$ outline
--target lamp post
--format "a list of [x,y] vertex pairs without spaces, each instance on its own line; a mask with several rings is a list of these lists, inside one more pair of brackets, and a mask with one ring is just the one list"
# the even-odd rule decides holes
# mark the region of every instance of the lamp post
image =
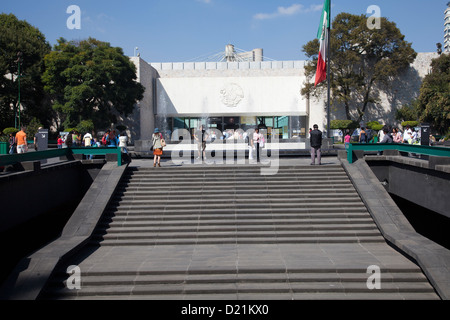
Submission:
[[[17,56],[18,58],[16,62],[18,63],[18,74],[17,78],[18,82],[18,101],[17,106],[15,112],[15,129],[20,128],[21,124],[21,89],[20,85],[21,71],[21,64],[23,60],[22,57],[23,56],[22,52],[18,51]],[[19,118],[18,127],[17,125],[17,108],[19,113],[18,120]]]

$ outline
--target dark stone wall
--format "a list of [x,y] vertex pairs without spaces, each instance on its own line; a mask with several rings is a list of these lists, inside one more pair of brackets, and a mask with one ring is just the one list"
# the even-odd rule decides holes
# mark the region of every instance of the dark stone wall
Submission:
[[31,171],[19,172],[0,177],[0,233],[4,232],[18,226],[44,214],[79,202],[82,198],[95,178],[96,173],[98,169],[89,170],[78,161],[75,161]]
[[383,184],[387,192],[433,211],[450,218],[450,187],[450,174],[445,172],[428,169],[390,161],[371,161],[366,158],[367,162],[376,176]]

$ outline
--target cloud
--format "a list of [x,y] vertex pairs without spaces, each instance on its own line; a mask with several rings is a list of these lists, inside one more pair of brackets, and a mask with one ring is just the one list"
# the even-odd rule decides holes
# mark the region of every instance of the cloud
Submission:
[[207,4],[209,4],[213,1],[211,0],[196,0],[197,2],[201,2]]
[[323,6],[321,5],[312,5],[308,8],[305,8],[305,6],[301,4],[294,4],[288,7],[278,7],[276,11],[272,13],[259,13],[254,15],[253,18],[256,20],[266,20],[278,18],[288,16],[296,15],[296,14],[313,12],[321,10]]

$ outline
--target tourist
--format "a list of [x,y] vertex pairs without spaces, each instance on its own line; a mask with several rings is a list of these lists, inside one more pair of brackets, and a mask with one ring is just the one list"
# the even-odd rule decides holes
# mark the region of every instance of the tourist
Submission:
[[203,155],[203,159],[206,161],[206,136],[206,132],[204,129],[203,125],[201,125],[194,135],[194,139],[197,141],[198,147],[198,158],[197,156],[196,160],[201,160]]
[[318,125],[316,123],[313,127],[314,129],[310,134],[311,155],[311,165],[315,165],[316,159],[317,157],[318,165],[321,165],[321,156],[322,136],[322,132],[318,129]]
[[68,148],[71,148],[73,145],[73,137],[72,133],[68,133],[70,134],[67,134],[65,139],[65,143]]
[[107,136],[106,138],[108,147],[117,147],[118,143],[117,138],[115,131],[116,130],[111,130]]
[[344,141],[345,149],[348,149],[351,141],[351,137],[348,129],[346,132],[346,136],[344,137]]
[[88,132],[84,135],[83,140],[85,148],[86,147],[90,147],[91,145],[92,139],[93,139],[91,134]]
[[385,134],[384,130],[386,127],[385,125],[378,133],[378,142],[381,142],[384,138]]
[[398,144],[402,143],[403,139],[401,132],[399,132],[398,128],[394,128],[393,131],[393,142],[396,143],[400,143]]
[[393,143],[393,139],[391,135],[390,136],[389,131],[387,127],[386,126],[383,130],[383,138],[379,143],[383,144],[384,143]]
[[10,155],[14,154],[16,146],[16,139],[14,135],[12,134],[14,133],[10,133],[9,136],[9,148],[10,146],[9,153]]
[[57,139],[57,147],[58,149],[62,149],[64,142],[60,134],[59,136],[58,134]]
[[27,138],[24,127],[22,127],[20,131],[16,133],[15,140],[16,140],[17,148],[17,153],[20,154],[25,153],[28,151],[27,144]]
[[361,129],[359,135],[359,143],[360,143],[364,144],[368,142],[367,139],[367,134],[365,130],[365,127],[361,127]]
[[127,144],[128,138],[125,132],[122,132],[119,136],[119,146],[121,149],[122,153],[127,154]]
[[411,142],[412,134],[413,134],[411,129],[409,125],[408,126],[407,124],[406,129],[404,132],[403,138],[403,142],[406,143],[410,144]]
[[40,127],[39,126],[38,131],[35,135],[34,138],[34,147],[35,151],[38,151],[38,146],[39,134],[39,130],[43,129],[44,128]]
[[160,163],[162,154],[163,154],[163,150],[162,141],[163,137],[158,128],[156,128],[152,137],[152,142],[154,158],[154,163],[153,165],[155,168],[157,164],[159,168],[160,167],[161,167]]
[[119,136],[119,146],[121,150],[123,159],[128,163],[131,162],[131,158],[129,157],[127,147],[128,137],[126,133],[124,132],[122,132]]
[[262,136],[259,132],[259,130],[260,129],[256,128],[254,134],[253,133],[252,146],[253,150],[256,150],[256,161],[259,162],[260,162],[260,145],[262,141]]
[[249,160],[253,160],[253,151],[252,140],[247,132],[245,132],[244,135],[244,140],[246,141],[249,152]]

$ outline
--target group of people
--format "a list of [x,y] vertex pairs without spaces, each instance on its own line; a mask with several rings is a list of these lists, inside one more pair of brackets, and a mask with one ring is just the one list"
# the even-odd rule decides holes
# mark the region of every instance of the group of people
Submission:
[[14,135],[13,133],[10,133],[8,143],[9,141],[9,154],[13,155],[16,151],[19,154],[27,153],[28,149],[27,136],[26,131],[24,127],[22,127],[21,130]]
[[[413,129],[408,125],[403,133],[399,129],[395,127],[391,131],[388,126],[384,126],[383,129],[378,132],[378,143],[398,143],[415,144],[419,142],[420,138],[419,133]],[[361,127],[358,137],[358,143],[369,143],[373,138],[369,134],[365,127]],[[344,140],[346,147],[351,141],[351,136],[348,130]]]
[[96,138],[94,138],[92,134],[87,132],[83,137],[78,131],[74,130],[64,136],[58,135],[57,142],[58,148],[63,148],[65,144],[68,148],[77,147],[118,147],[122,148],[123,153],[127,153],[127,143],[128,139],[126,134],[124,133],[117,135],[115,130],[110,130],[108,129],[102,137],[100,141]]
[[[245,133],[245,137],[242,138],[248,142],[249,152],[249,160],[254,160],[254,152],[256,152],[256,161],[260,163],[260,150],[264,147],[265,141],[264,135],[260,133],[259,128],[256,128],[252,136],[250,137]],[[198,149],[198,155],[196,160],[202,160],[206,161],[206,147],[207,141],[213,142],[216,138],[213,130],[210,135],[204,128],[203,126],[200,126],[194,134],[194,138],[197,143]],[[161,157],[163,154],[163,149],[166,145],[164,138],[158,127],[154,131],[152,138],[152,148],[154,157],[154,161],[153,166],[156,167],[156,166],[161,167]]]

